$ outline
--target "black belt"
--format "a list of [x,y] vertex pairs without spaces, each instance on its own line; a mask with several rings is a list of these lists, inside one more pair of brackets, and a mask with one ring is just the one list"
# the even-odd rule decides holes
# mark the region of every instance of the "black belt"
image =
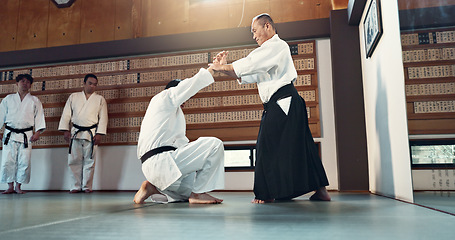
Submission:
[[24,137],[24,148],[28,148],[28,143],[27,134],[26,136],[25,132],[34,130],[33,129],[33,127],[26,128],[22,129],[18,129],[10,127],[7,125],[5,125],[5,128],[11,131],[6,135],[6,136],[5,140],[4,145],[7,145],[9,141],[11,134],[11,132],[14,132],[19,134],[22,133]]
[[86,131],[88,131],[91,137],[91,152],[90,157],[91,155],[93,159],[93,155],[94,143],[93,134],[91,130],[92,129],[97,127],[97,124],[91,125],[93,126],[85,127],[79,126],[73,123],[73,128],[74,126],[77,130],[71,138],[69,149],[69,154],[71,154],[71,152],[73,140],[79,132]]
[[178,149],[172,146],[163,146],[151,150],[147,152],[140,158],[142,163],[143,163],[148,159],[153,156],[160,153],[168,151],[173,151]]
[[[279,98],[275,101],[272,103],[278,102],[278,101],[288,97],[292,97],[292,95],[290,94],[288,94]],[[270,101],[266,103],[263,103],[264,112],[265,111],[267,111],[268,107],[271,103],[271,101]]]
[[295,91],[295,88],[292,83],[285,85],[278,89],[271,97],[268,102],[264,103],[263,102],[264,112],[266,112],[267,111],[270,104],[274,104],[280,100],[288,97],[292,96],[292,91]]

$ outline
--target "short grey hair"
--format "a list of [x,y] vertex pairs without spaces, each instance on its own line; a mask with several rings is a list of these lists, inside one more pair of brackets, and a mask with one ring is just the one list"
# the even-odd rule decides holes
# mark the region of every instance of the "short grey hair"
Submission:
[[265,23],[269,23],[275,31],[276,34],[277,32],[276,27],[274,22],[270,15],[267,13],[261,13],[253,18],[252,21],[251,26],[251,30],[252,30],[253,22],[257,20],[262,22],[260,22],[263,26]]

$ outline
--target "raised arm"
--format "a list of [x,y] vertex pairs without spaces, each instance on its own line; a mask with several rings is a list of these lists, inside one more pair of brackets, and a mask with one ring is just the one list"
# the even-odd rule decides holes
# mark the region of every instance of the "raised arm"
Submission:
[[212,70],[217,72],[221,72],[229,76],[233,77],[237,79],[238,77],[235,72],[233,67],[232,64],[227,64],[227,57],[228,53],[227,51],[223,51],[219,53],[218,53],[216,57],[213,58],[213,61],[209,66]]
[[194,77],[187,78],[181,81],[177,86],[167,89],[169,96],[173,104],[173,106],[178,107],[180,106],[189,99],[196,94],[202,89],[213,83],[214,79],[211,72],[212,71],[210,68],[208,69],[201,68],[198,73],[193,76]]

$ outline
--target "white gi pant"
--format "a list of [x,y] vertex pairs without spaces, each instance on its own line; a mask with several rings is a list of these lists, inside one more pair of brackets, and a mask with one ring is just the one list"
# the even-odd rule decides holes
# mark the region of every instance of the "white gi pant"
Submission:
[[32,147],[30,143],[28,144],[28,148],[24,148],[24,144],[10,139],[7,145],[3,145],[2,155],[1,174],[1,183],[7,183],[16,182],[21,184],[25,184],[29,183],[30,179],[31,167],[31,153]]
[[[224,147],[222,142],[220,139],[213,137],[201,137],[195,141],[191,142],[184,146],[180,147],[171,153],[174,160],[183,175],[179,179],[164,190],[159,190],[168,197],[168,202],[181,201],[186,201],[192,192],[197,193],[202,193],[209,192],[216,189],[224,189]],[[146,172],[143,165],[143,169],[145,176],[147,176]]]
[[68,155],[68,166],[72,173],[72,179],[73,181],[70,190],[92,190],[92,186],[95,166],[97,144],[93,147],[93,155],[91,155],[91,141],[83,139],[73,139],[71,154]]

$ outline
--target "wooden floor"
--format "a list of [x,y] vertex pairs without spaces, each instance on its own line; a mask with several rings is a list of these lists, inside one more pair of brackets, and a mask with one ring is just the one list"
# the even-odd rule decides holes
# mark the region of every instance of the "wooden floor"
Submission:
[[415,191],[414,194],[414,202],[419,205],[427,207],[438,211],[445,212],[451,214],[455,216],[455,191]]
[[217,192],[213,195],[225,199],[221,205],[191,205],[187,203],[158,204],[152,203],[137,205],[132,203],[134,192],[96,192],[89,194],[69,194],[65,192],[29,192],[23,195],[0,195],[0,239],[91,239],[151,239],[155,240],[182,239],[275,239],[279,240],[290,239],[414,239],[454,239],[455,216],[420,206],[366,193],[345,193],[331,192],[332,202],[310,202],[307,195],[288,202],[258,205],[249,203],[253,196],[251,192]]

